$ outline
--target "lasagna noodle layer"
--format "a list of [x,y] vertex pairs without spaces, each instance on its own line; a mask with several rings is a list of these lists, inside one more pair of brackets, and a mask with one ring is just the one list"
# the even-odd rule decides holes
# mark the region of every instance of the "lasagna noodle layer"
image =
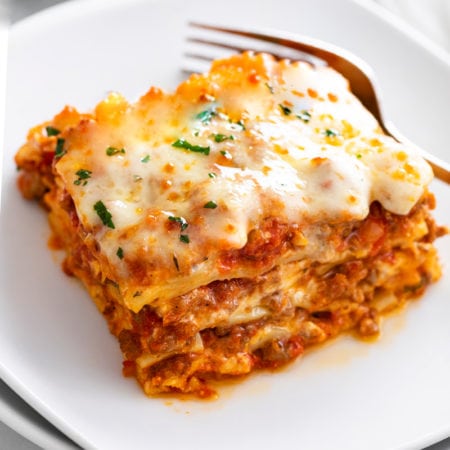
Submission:
[[53,244],[67,251],[63,269],[83,282],[120,343],[124,358],[124,374],[135,376],[148,395],[174,391],[205,397],[213,395],[212,381],[226,377],[244,375],[258,368],[274,368],[290,362],[308,348],[350,329],[365,337],[378,334],[379,315],[423,293],[427,285],[441,276],[433,240],[446,231],[436,226],[431,216],[435,198],[426,189],[431,171],[423,160],[382,135],[375,121],[351,94],[344,79],[329,69],[314,69],[302,63],[276,62],[266,55],[245,54],[214,64],[211,74],[191,78],[171,96],[154,89],[132,106],[114,94],[98,106],[93,114],[81,114],[67,107],[54,120],[33,128],[15,160],[22,171],[18,185],[25,197],[39,199],[48,210]]
[[[423,293],[427,285],[439,278],[440,269],[432,242],[438,230],[429,215],[428,204],[434,202],[429,193],[408,216],[396,216],[387,212],[377,204],[372,205],[371,213],[364,221],[352,224],[351,228],[337,226],[331,237],[339,247],[342,241],[351,240],[352,251],[337,260],[323,263],[308,259],[286,263],[256,277],[215,281],[155,307],[145,306],[137,314],[124,307],[117,284],[103,279],[95,259],[81,242],[68,244],[70,249],[79,248],[66,261],[66,270],[73,273],[83,281],[109,324],[111,331],[118,337],[124,357],[124,373],[136,376],[146,393],[152,395],[164,392],[192,393],[204,398],[215,394],[210,381],[232,376],[245,375],[258,368],[275,368],[290,362],[311,345],[321,343],[343,331],[354,329],[361,337],[375,336],[379,331],[379,316],[401,305],[407,300]],[[376,224],[383,223],[385,234],[380,238]]]

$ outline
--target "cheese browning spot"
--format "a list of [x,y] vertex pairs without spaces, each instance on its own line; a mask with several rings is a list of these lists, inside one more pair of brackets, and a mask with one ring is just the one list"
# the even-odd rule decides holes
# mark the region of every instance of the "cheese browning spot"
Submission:
[[349,194],[351,195],[348,195],[347,199],[348,203],[353,204],[357,202],[357,197],[353,196],[355,195]]
[[166,173],[174,173],[175,169],[175,165],[174,164],[169,162],[170,163],[166,163],[163,169]]
[[332,102],[337,102],[338,100],[338,96],[333,93],[328,93],[327,95],[329,100]]
[[236,232],[236,228],[235,225],[229,223],[229,224],[226,225],[225,230],[228,233],[234,233]]
[[406,161],[407,157],[407,154],[403,151],[401,151],[397,153],[396,156],[398,160],[404,162],[402,161]]

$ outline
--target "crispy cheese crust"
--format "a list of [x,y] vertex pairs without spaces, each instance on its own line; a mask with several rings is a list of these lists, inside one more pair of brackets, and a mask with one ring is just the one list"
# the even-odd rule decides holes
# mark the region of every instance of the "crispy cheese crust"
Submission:
[[426,188],[432,176],[429,166],[415,153],[382,134],[378,124],[350,92],[346,80],[329,68],[316,69],[302,62],[276,61],[268,55],[247,53],[214,63],[209,74],[192,76],[171,95],[154,88],[133,105],[117,94],[112,94],[87,115],[67,107],[50,121],[33,128],[15,158],[20,169],[19,187],[26,198],[40,200],[48,210],[53,240],[67,252],[64,270],[82,280],[119,341],[124,357],[124,373],[135,376],[148,395],[170,392],[191,393],[204,398],[214,394],[210,381],[230,376],[245,375],[258,368],[276,368],[296,358],[307,347],[324,341],[343,331],[353,329],[363,336],[378,334],[379,315],[424,292],[426,286],[441,276],[433,240],[446,231],[436,226],[429,212],[435,201]]

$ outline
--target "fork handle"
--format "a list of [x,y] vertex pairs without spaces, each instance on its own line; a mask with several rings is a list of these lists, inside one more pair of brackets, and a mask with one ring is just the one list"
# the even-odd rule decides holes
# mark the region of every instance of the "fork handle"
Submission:
[[421,150],[421,153],[424,158],[429,163],[433,170],[435,177],[444,182],[450,185],[450,165],[444,161],[427,152]]

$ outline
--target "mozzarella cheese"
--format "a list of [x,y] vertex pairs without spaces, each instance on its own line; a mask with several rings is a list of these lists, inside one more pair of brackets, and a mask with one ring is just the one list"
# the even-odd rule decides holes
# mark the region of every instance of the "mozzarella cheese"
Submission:
[[[367,216],[370,204],[376,200],[394,214],[407,214],[422,195],[433,174],[426,162],[412,150],[384,135],[373,117],[349,91],[347,80],[330,68],[314,68],[303,62],[276,61],[270,56],[247,53],[214,63],[209,74],[192,76],[171,95],[153,88],[135,104],[130,104],[118,94],[111,94],[99,104],[91,118],[82,121],[68,133],[65,143],[65,153],[54,166],[75,204],[78,216],[86,232],[93,236],[113,271],[121,278],[132,278],[137,266],[144,264],[150,275],[140,285],[151,289],[139,300],[142,292],[121,287],[130,307],[137,310],[145,303],[185,292],[215,279],[236,277],[238,273],[220,273],[209,265],[220,251],[244,248],[250,232],[267,218],[274,217],[289,225],[360,220]],[[90,175],[80,181],[79,170]],[[103,214],[94,205],[103,205]]]

